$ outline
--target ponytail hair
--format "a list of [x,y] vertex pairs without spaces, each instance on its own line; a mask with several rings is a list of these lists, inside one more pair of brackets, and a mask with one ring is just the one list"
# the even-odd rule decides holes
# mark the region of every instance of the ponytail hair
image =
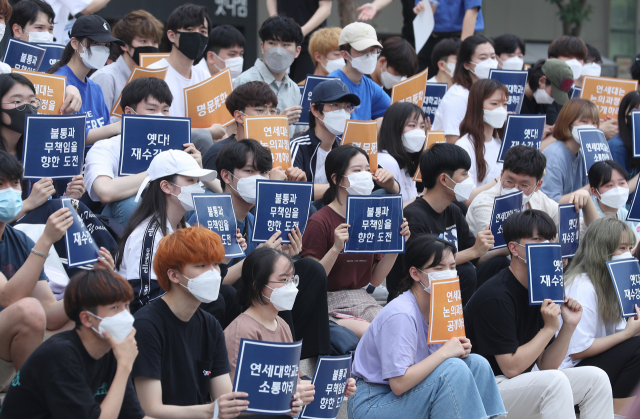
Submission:
[[[52,74],[56,72],[62,67],[68,64],[73,57],[76,52],[73,48],[71,42],[69,41],[66,46],[59,61],[57,62],[51,67],[47,71],[47,73]],[[85,37],[76,37],[77,41],[86,49],[90,48],[82,42],[89,38]]]

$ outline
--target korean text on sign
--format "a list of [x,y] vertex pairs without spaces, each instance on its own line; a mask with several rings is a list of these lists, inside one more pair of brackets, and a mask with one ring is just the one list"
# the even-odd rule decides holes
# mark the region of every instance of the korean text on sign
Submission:
[[509,114],[506,121],[504,134],[504,138],[502,142],[497,162],[504,163],[504,156],[511,147],[522,145],[540,149],[546,119],[545,115],[517,115]]
[[343,395],[346,387],[347,381],[350,375],[350,367],[351,355],[337,356],[336,357],[324,356],[319,357],[313,378],[312,383],[315,387],[316,391],[313,402],[303,408],[300,417],[302,419],[332,419],[337,416],[344,399]]
[[580,227],[580,220],[579,213],[575,211],[575,207],[574,204],[559,205],[559,229],[558,240],[561,245],[562,255],[563,258],[570,258],[574,256],[579,245]]
[[[443,143],[446,141],[444,131],[428,131],[427,134],[426,141],[423,148],[423,152],[428,149],[429,149],[435,144],[439,143]],[[415,174],[413,180],[417,182],[422,182],[421,171],[419,165]]]
[[13,69],[12,72],[23,75],[29,79],[34,85],[36,97],[41,100],[41,105],[37,112],[40,114],[47,114],[56,115],[60,114],[60,110],[66,93],[66,76],[55,75],[29,71]]
[[618,299],[623,317],[627,317],[636,316],[634,305],[640,306],[640,266],[636,258],[619,260],[607,262],[607,267],[611,276]]
[[465,336],[465,330],[459,278],[432,280],[430,281],[431,289],[431,303],[430,312],[428,344],[435,344],[444,343],[454,337]]
[[578,129],[579,142],[581,146],[581,151],[586,175],[588,173],[592,165],[601,161],[612,160],[612,156],[609,147],[608,143],[602,131],[598,129],[588,128]]
[[39,73],[45,73],[54,65],[59,61],[61,57],[65,47],[64,45],[49,43],[36,43],[40,47],[45,48],[46,51],[44,55],[41,63],[38,69]]
[[283,115],[276,115],[272,116],[251,116],[245,117],[245,138],[251,138],[256,140],[266,147],[270,149],[272,155],[273,167],[280,167],[285,170],[291,166],[291,159],[289,137],[289,133],[288,118]]
[[496,197],[494,201],[490,222],[490,229],[494,237],[494,246],[491,250],[507,247],[503,235],[503,223],[512,214],[521,211],[523,194],[522,190],[505,195]]
[[41,63],[47,49],[38,46],[32,43],[22,41],[16,38],[9,38],[2,61],[7,64],[12,68],[33,71],[38,71]]
[[526,245],[529,292],[529,305],[541,305],[544,299],[549,299],[556,303],[564,303],[564,289],[563,266],[561,251],[561,245],[557,243],[535,243]]
[[402,223],[402,195],[364,196],[347,195],[347,212],[346,223],[350,225],[348,229],[349,239],[344,246],[344,253],[404,253],[405,238],[400,235],[400,227]]
[[[135,66],[132,71],[125,85],[125,87],[134,80],[142,77],[157,78],[164,80],[165,76],[166,76],[167,68],[155,69],[148,69],[136,66]],[[120,94],[113,107],[110,114],[116,117],[120,117],[124,112],[120,104],[122,95]],[[181,100],[178,98],[174,98],[174,100]]]
[[426,88],[424,100],[422,106],[423,112],[424,110],[426,116],[430,119],[431,124],[433,124],[436,113],[439,106],[446,92],[448,87],[446,83],[428,83]]
[[504,84],[507,88],[509,92],[509,96],[507,106],[508,111],[517,114],[519,114],[521,110],[523,98],[528,76],[528,72],[523,70],[507,70],[491,69],[489,75],[489,79],[496,80]]
[[425,69],[424,71],[393,85],[391,97],[391,103],[404,102],[412,103],[420,107],[423,105],[425,92],[427,87],[428,69]]
[[342,140],[341,145],[351,144],[364,150],[369,157],[370,170],[373,174],[377,169],[377,121],[369,121],[347,120],[345,129]]
[[598,108],[601,120],[607,117],[617,118],[620,102],[623,97],[629,92],[636,90],[638,82],[635,80],[626,80],[622,79],[588,76],[584,76],[582,89],[580,98],[592,101]]
[[231,194],[194,194],[193,198],[197,223],[218,234],[221,238],[222,243],[225,249],[225,258],[232,258],[244,256],[244,252],[237,242],[236,234],[237,224]]
[[184,89],[184,99],[186,106],[186,116],[191,118],[193,128],[207,128],[214,124],[220,124],[225,127],[235,120],[228,110],[225,103],[233,88],[230,70],[227,68],[213,76],[199,83]]
[[65,241],[67,252],[67,267],[72,268],[97,262],[99,249],[87,228],[69,199],[61,199],[62,206],[70,210],[73,218],[73,223],[65,233]]

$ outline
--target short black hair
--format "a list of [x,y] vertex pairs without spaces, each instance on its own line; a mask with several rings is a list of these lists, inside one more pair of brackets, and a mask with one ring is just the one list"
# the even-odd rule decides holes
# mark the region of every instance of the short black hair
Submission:
[[152,78],[142,77],[132,81],[123,88],[120,105],[123,112],[127,106],[135,110],[138,104],[149,97],[152,97],[160,102],[171,106],[173,99],[173,97],[168,85],[164,80],[157,78]]
[[302,44],[304,37],[300,26],[292,18],[276,15],[269,18],[263,22],[259,30],[259,36],[262,42],[271,41],[294,42],[297,47]]
[[212,51],[217,55],[219,54],[221,49],[226,49],[237,45],[238,46],[244,49],[246,42],[245,38],[243,35],[238,29],[231,25],[220,25],[211,30],[209,34],[209,40],[206,51]]
[[602,64],[602,58],[600,52],[593,45],[586,43],[587,51],[587,55],[586,59],[590,59],[590,62],[594,62],[598,64]]
[[433,145],[430,149],[426,150],[423,154],[420,161],[420,168],[423,184],[426,189],[430,189],[434,187],[439,174],[444,173],[451,177],[453,177],[455,171],[461,169],[469,170],[471,166],[471,160],[469,154],[462,148],[454,144],[444,143],[439,143]]
[[431,66],[436,67],[438,62],[442,60],[445,61],[447,60],[449,56],[453,55],[457,56],[459,51],[461,42],[459,39],[449,38],[444,38],[436,44],[434,48],[431,57]]
[[193,26],[199,26],[206,22],[208,30],[212,28],[212,23],[205,6],[197,5],[191,3],[187,3],[176,7],[169,16],[166,22],[166,29],[175,32],[182,28],[185,28]]
[[554,40],[548,48],[548,58],[557,58],[561,56],[566,57],[574,57],[583,60],[587,57],[588,52],[585,42],[579,37],[565,35]]
[[418,57],[412,45],[404,39],[396,36],[385,40],[382,44],[383,46],[382,51],[380,56],[386,58],[388,66],[392,67],[397,72],[401,75],[409,77],[415,74],[418,67]]
[[513,54],[519,47],[523,55],[525,52],[525,44],[523,40],[517,36],[512,34],[503,34],[493,39],[494,43],[495,52],[499,57],[502,53]]
[[262,146],[259,142],[253,139],[244,139],[239,141],[233,141],[225,145],[220,151],[217,156],[215,163],[218,170],[218,176],[224,189],[225,184],[221,175],[222,171],[225,170],[233,174],[235,169],[240,169],[246,166],[248,157],[253,156],[253,165],[256,170],[260,172],[267,172],[271,170],[273,166],[271,151],[266,147]]
[[628,174],[624,168],[618,163],[612,160],[607,160],[594,163],[588,173],[589,185],[594,188],[598,188],[602,185],[606,184],[611,181],[612,173],[615,169],[626,181],[630,180]]
[[23,180],[23,167],[20,162],[16,157],[5,151],[0,150],[0,179],[11,181],[19,180],[21,183]]
[[227,98],[225,104],[232,116],[236,110],[244,111],[248,107],[265,106],[269,104],[275,107],[278,105],[278,100],[276,95],[267,84],[261,81],[252,81],[234,88]]
[[10,19],[7,25],[7,27],[11,35],[13,35],[12,28],[14,24],[18,24],[22,28],[29,24],[33,23],[37,18],[39,11],[47,15],[49,23],[53,24],[55,19],[55,13],[52,8],[47,2],[40,0],[22,0],[15,5]]
[[517,145],[510,148],[504,156],[504,161],[503,170],[508,170],[516,174],[521,174],[535,177],[536,181],[542,179],[546,165],[546,157],[540,150],[524,145]]
[[238,302],[245,310],[251,306],[255,302],[263,305],[270,304],[262,294],[262,290],[268,285],[269,278],[274,272],[275,264],[279,258],[284,257],[288,260],[295,272],[295,266],[289,254],[277,249],[264,246],[254,250],[244,259],[241,276],[242,284],[236,298]]
[[[532,91],[535,92],[539,87],[539,81],[542,76],[546,76],[542,70],[542,66],[546,63],[546,59],[539,60],[530,67],[528,71],[528,78],[527,82]],[[549,83],[551,82],[546,82]]]
[[536,230],[537,234],[547,240],[551,240],[557,236],[557,229],[554,221],[549,215],[542,211],[538,210],[529,209],[522,212],[517,212],[510,215],[503,223],[503,236],[505,243],[518,242],[522,239],[532,238]]

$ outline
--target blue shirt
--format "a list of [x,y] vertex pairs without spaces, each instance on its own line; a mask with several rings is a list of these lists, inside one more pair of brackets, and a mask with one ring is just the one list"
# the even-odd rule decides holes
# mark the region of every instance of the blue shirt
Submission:
[[[439,0],[439,4],[434,15],[435,24],[433,31],[435,33],[461,32],[462,28],[462,24],[466,10],[477,7],[479,8],[478,14],[474,31],[477,32],[484,30],[484,24],[481,6],[483,0]],[[415,0],[416,5],[421,0]]]
[[359,84],[354,84],[342,70],[336,70],[327,76],[329,77],[339,77],[343,83],[347,85],[349,92],[358,96],[361,102],[351,116],[351,120],[360,120],[367,121],[383,117],[387,109],[390,105],[390,97],[385,93],[383,89],[368,77],[363,76]]
[[623,141],[620,135],[621,134],[617,134],[609,140],[608,143],[613,160],[620,164],[625,170],[630,178],[633,178],[640,171],[640,167],[632,167],[629,163],[629,158],[627,150]]
[[562,141],[556,141],[544,149],[543,153],[547,159],[546,172],[541,189],[544,194],[555,201],[558,202],[562,196],[577,190],[588,184],[588,179],[585,171],[582,151],[581,149],[575,157]]

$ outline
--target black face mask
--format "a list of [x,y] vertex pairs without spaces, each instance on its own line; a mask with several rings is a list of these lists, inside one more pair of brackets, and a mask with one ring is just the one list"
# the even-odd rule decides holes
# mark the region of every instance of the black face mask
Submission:
[[37,109],[33,109],[30,105],[25,105],[25,108],[21,110],[15,108],[11,109],[0,109],[9,116],[11,120],[10,124],[6,124],[7,128],[17,133],[24,134],[25,124],[26,115],[31,114],[37,114]]
[[180,39],[179,46],[177,46],[178,50],[184,54],[189,60],[194,60],[201,56],[206,48],[208,43],[208,37],[198,32],[182,32],[176,33],[180,34]]
[[[140,47],[136,47],[132,56],[131,57],[135,63],[135,64],[139,66],[140,64],[140,59],[139,55],[141,54],[150,53],[156,53],[160,52],[158,47],[148,46],[142,46]],[[134,47],[129,47],[130,50]]]

